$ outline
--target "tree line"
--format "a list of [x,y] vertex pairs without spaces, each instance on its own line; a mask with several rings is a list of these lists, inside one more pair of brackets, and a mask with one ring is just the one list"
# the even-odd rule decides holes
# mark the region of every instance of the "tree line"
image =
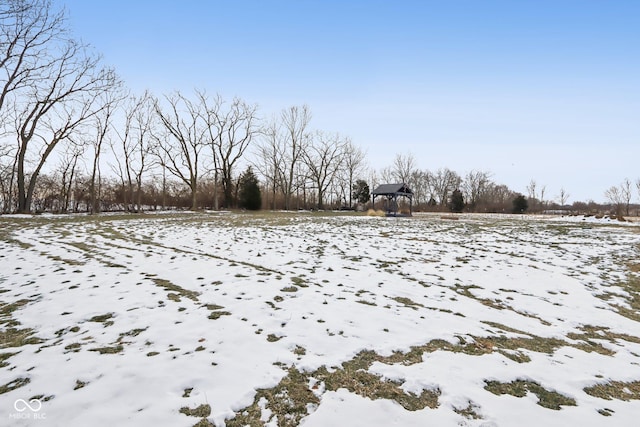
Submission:
[[[515,209],[514,201],[523,195],[492,181],[490,171],[471,171],[461,175],[449,169],[420,170],[413,154],[396,154],[389,166],[377,172],[368,167],[365,151],[342,134],[311,128],[312,113],[308,105],[290,106],[268,119],[262,116],[257,106],[238,98],[228,100],[199,88],[188,94],[179,91],[158,95],[148,92],[132,95],[113,69],[103,65],[100,56],[70,35],[65,10],[56,10],[49,0],[0,0],[0,213],[132,211],[167,208],[212,209],[241,207],[279,209],[351,208],[368,202],[370,190],[383,183],[407,183],[414,192],[414,205],[421,210],[460,210],[486,212],[506,212]],[[555,202],[545,201],[545,189],[532,181],[528,188],[528,210],[565,207],[569,195],[563,189]],[[625,186],[614,187],[605,194],[612,204],[630,206],[629,180]]]

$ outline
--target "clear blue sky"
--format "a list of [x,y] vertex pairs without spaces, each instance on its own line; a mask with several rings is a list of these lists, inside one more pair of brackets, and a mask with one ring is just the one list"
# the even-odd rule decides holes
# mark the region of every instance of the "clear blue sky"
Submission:
[[308,104],[313,112],[312,128],[341,133],[367,151],[370,165],[377,169],[390,165],[396,153],[413,153],[421,170],[448,167],[462,174],[472,169],[492,171],[494,180],[522,193],[531,179],[547,187],[546,198],[555,197],[563,186],[570,194],[570,201],[585,200],[605,201],[603,191],[627,178],[636,181],[640,172],[640,1],[594,0],[429,1],[239,0],[216,1],[176,0],[54,0],[67,7],[74,34],[94,47],[136,93],[148,88],[156,95],[199,88],[230,98],[236,95],[259,106],[265,117],[291,105]]

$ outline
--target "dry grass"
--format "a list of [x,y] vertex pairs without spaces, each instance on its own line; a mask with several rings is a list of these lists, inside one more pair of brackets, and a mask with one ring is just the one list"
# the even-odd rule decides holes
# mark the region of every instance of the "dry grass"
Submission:
[[27,378],[18,378],[5,384],[0,386],[0,394],[2,394],[7,393],[30,383],[30,378],[26,377]]
[[382,217],[386,216],[385,212],[381,210],[368,209],[366,213],[367,216],[371,216]]
[[[260,400],[266,400],[266,408],[271,410],[279,427],[296,427],[308,413],[309,405],[318,405],[320,400],[312,391],[320,384],[324,384],[326,390],[334,391],[344,388],[355,394],[372,399],[386,399],[395,401],[409,411],[438,407],[439,389],[425,390],[419,395],[407,393],[400,387],[401,383],[385,380],[379,376],[368,372],[373,362],[386,359],[374,352],[364,350],[351,360],[343,363],[341,367],[335,367],[330,370],[324,366],[313,372],[301,372],[292,367],[287,370],[287,375],[274,388],[258,390],[252,405],[237,412],[233,419],[227,420],[226,425],[230,427],[247,426],[259,426],[265,424],[261,420],[262,412],[260,408]],[[304,348],[296,347],[295,354],[304,354]]]
[[122,345],[117,345],[110,347],[108,346],[90,349],[88,350],[90,351],[97,352],[100,354],[116,354],[121,353],[124,349]]
[[497,395],[508,394],[517,397],[524,397],[529,391],[538,397],[538,405],[553,410],[560,410],[562,406],[576,406],[576,400],[554,391],[547,390],[539,384],[535,382],[526,380],[516,380],[509,383],[503,383],[496,381],[485,381],[485,390],[489,391]]
[[212,311],[208,317],[208,318],[212,320],[216,320],[223,316],[228,316],[232,314],[231,312],[225,311]]
[[193,409],[186,407],[182,407],[179,412],[188,416],[199,417],[204,418],[208,417],[211,413],[211,408],[209,404],[203,404]]
[[483,416],[479,413],[480,407],[476,404],[472,402],[469,402],[467,407],[461,408],[453,408],[454,412],[459,414],[468,419],[483,419]]
[[156,277],[152,277],[148,275],[149,278],[158,286],[163,288],[171,293],[171,299],[178,302],[180,301],[180,297],[184,297],[192,300],[198,302],[198,293],[181,287],[175,284],[168,280]]
[[11,348],[42,343],[43,340],[34,336],[35,331],[29,328],[19,328],[20,323],[13,318],[13,313],[31,302],[29,299],[22,299],[12,303],[0,303],[0,326],[3,330],[0,331],[0,348]]
[[584,389],[584,392],[592,396],[607,400],[617,399],[623,401],[640,400],[640,381],[627,382],[613,381],[595,385]]
[[315,405],[319,404],[319,400],[308,386],[308,375],[301,373],[294,368],[290,368],[284,378],[275,387],[268,389],[258,389],[253,404],[246,408],[237,412],[235,417],[226,421],[226,427],[260,426],[265,424],[261,420],[262,412],[260,408],[260,402],[263,398],[267,401],[266,408],[271,410],[277,421],[278,427],[297,427],[304,416],[308,415],[307,405],[311,404]]
[[111,320],[114,316],[115,315],[112,313],[106,313],[106,314],[94,316],[88,320],[90,322],[103,323],[104,327],[112,326],[115,323]]

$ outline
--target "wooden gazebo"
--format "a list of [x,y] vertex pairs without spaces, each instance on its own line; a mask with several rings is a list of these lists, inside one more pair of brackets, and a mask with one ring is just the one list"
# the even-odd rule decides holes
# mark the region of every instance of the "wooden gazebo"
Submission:
[[406,184],[402,183],[403,184],[383,184],[374,189],[372,193],[372,202],[375,207],[375,203],[376,197],[381,196],[385,198],[385,209],[387,216],[403,216],[399,213],[398,198],[401,197],[409,199],[409,212],[408,216],[412,216],[412,206],[413,192]]

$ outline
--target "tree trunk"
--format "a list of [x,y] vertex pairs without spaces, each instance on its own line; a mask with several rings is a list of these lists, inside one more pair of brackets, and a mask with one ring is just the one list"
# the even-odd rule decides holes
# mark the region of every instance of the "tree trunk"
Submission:
[[214,193],[214,210],[219,210],[219,197],[218,192],[219,172],[216,166],[214,173],[214,185],[213,189]]
[[193,178],[191,180],[191,209],[192,211],[196,211],[198,207],[197,204],[197,180]]

